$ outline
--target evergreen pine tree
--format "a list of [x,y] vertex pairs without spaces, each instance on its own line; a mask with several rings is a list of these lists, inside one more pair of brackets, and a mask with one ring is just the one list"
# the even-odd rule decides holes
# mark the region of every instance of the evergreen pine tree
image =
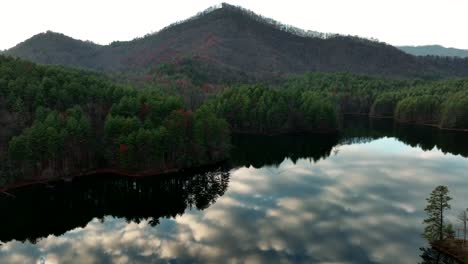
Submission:
[[429,198],[427,198],[428,205],[426,206],[425,210],[428,216],[423,222],[426,226],[424,231],[423,236],[430,241],[439,240],[443,240],[444,236],[444,211],[451,208],[448,202],[452,199],[448,194],[449,192],[447,186],[437,186],[432,192]]

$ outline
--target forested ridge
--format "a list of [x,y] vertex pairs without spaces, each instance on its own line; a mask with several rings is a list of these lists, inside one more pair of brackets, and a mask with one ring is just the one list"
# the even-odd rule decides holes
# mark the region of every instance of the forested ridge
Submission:
[[77,175],[94,170],[111,168],[122,172],[154,173],[202,165],[223,160],[228,156],[229,142],[229,128],[226,122],[205,109],[194,111],[187,109],[181,97],[167,95],[156,89],[137,89],[133,87],[114,84],[92,73],[52,66],[41,66],[26,61],[0,56],[0,117],[2,128],[0,155],[2,161],[0,166],[3,183],[10,181],[37,179],[48,177],[64,177]]
[[424,46],[399,46],[398,48],[410,54],[412,54],[418,56],[433,56],[450,57],[454,57],[467,58],[468,56],[468,50],[452,48],[449,48],[438,45],[426,45]]

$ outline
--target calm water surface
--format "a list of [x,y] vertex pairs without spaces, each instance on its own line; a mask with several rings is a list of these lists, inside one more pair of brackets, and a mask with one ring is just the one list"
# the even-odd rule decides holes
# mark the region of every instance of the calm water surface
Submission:
[[361,119],[349,119],[341,136],[312,135],[269,137],[235,136],[232,161],[225,166],[208,171],[167,177],[156,177],[137,180],[100,175],[15,191],[16,198],[0,197],[0,242],[0,263],[111,263],[436,263],[427,259],[432,253],[421,236],[426,196],[438,185],[448,185],[453,198],[450,218],[454,224],[457,210],[468,207],[468,134],[441,132],[430,128],[397,126],[388,121],[369,121]]

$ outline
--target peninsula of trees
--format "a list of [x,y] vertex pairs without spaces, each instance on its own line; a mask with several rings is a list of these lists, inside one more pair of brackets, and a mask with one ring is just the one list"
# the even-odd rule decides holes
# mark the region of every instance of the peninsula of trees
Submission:
[[154,174],[166,171],[203,165],[220,161],[227,157],[230,144],[229,128],[227,122],[206,109],[191,111],[185,107],[183,100],[178,97],[165,95],[154,89],[136,89],[129,86],[115,85],[92,73],[51,66],[40,66],[26,61],[0,56],[0,122],[2,126],[0,148],[0,172],[3,183],[23,180],[74,176],[102,169],[109,169],[126,173]]

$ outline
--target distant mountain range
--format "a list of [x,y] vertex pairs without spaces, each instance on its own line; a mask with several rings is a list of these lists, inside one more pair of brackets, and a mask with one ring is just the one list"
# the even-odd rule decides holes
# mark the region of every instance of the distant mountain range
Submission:
[[453,48],[447,48],[440,45],[425,45],[423,46],[399,46],[398,48],[402,50],[407,53],[418,56],[425,56],[429,55],[436,56],[457,57],[464,58],[468,58],[468,50],[459,49]]
[[114,74],[119,74],[133,78],[149,78],[161,64],[181,64],[188,63],[202,68],[212,82],[226,78],[235,80],[240,75],[242,79],[263,80],[307,72],[348,72],[389,77],[410,78],[417,77],[428,78],[468,76],[468,59],[446,59],[417,57],[403,52],[397,48],[387,44],[357,37],[337,35],[327,35],[291,27],[261,16],[243,8],[225,4],[211,8],[187,20],[173,24],[154,34],[124,42],[115,42],[104,46],[71,38],[62,34],[51,32],[41,33],[19,44],[4,53],[44,64],[58,64],[79,67]]

